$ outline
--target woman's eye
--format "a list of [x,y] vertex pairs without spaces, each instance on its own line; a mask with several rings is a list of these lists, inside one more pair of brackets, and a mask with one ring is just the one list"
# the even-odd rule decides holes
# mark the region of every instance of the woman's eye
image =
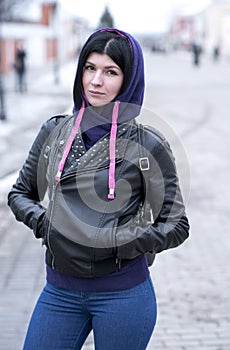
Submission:
[[117,75],[117,72],[113,70],[109,70],[108,69],[107,74],[112,75]]
[[85,68],[85,70],[87,70],[91,71],[95,69],[94,66],[90,65],[86,65]]

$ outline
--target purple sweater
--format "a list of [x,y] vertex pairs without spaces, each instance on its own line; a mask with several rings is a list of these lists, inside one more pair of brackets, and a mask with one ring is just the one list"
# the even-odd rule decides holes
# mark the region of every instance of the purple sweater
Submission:
[[145,255],[142,255],[134,260],[119,271],[104,276],[92,278],[78,278],[53,270],[47,265],[47,282],[53,285],[58,288],[62,288],[82,292],[95,292],[112,291],[128,289],[133,287],[144,281],[149,276],[149,272]]

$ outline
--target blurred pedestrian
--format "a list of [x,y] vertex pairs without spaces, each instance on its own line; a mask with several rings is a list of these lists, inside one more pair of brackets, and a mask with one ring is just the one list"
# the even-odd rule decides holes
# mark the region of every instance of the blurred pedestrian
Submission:
[[194,42],[192,45],[193,62],[194,66],[197,66],[197,68],[200,64],[200,58],[202,51],[201,45],[197,42]]
[[21,43],[16,49],[14,66],[15,74],[15,90],[20,92],[24,92],[27,90],[26,83],[26,52]]
[[[93,331],[96,350],[145,350],[156,324],[157,308],[154,290],[149,270],[147,256],[151,256],[151,264],[156,253],[181,245],[188,236],[189,226],[181,194],[173,156],[169,145],[165,138],[154,128],[142,126],[134,119],[140,114],[144,96],[144,63],[141,47],[134,37],[120,30],[106,28],[94,32],[88,39],[80,52],[73,90],[74,107],[72,115],[57,115],[45,122],[36,138],[17,180],[9,194],[8,203],[17,219],[32,229],[36,238],[41,238],[46,248],[46,284],[38,300],[31,319],[24,345],[24,350],[35,350],[81,349],[89,333]],[[48,208],[44,207],[43,200],[48,187]],[[150,206],[154,222],[149,220],[149,211]]]
[[0,120],[4,121],[6,120],[5,105],[5,101],[4,90],[2,74],[1,67],[2,69],[1,64],[1,51],[0,53]]
[[214,47],[213,50],[213,61],[216,62],[219,60],[220,53],[220,49],[218,45]]
[[6,120],[5,105],[4,90],[3,86],[2,77],[0,73],[0,120],[6,121],[4,120]]

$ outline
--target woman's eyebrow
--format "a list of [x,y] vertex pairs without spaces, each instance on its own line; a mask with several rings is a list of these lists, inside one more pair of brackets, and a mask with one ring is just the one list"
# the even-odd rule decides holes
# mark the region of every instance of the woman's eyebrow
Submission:
[[85,63],[86,64],[96,65],[94,63],[87,60]]
[[[109,65],[104,67],[108,69],[109,68],[115,68],[119,70],[121,70],[119,66],[115,65]],[[90,64],[91,65],[96,66],[96,64],[92,62],[87,60],[86,63],[86,64]]]

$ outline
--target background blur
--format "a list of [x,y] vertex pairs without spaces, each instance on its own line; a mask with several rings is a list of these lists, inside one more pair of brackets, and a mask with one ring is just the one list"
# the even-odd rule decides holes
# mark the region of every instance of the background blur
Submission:
[[[138,2],[119,0],[62,0],[57,1],[23,0],[0,0],[0,55],[1,59],[0,82],[0,350],[20,350],[34,304],[45,282],[44,250],[28,228],[17,222],[7,206],[7,195],[27,155],[29,149],[43,122],[54,114],[72,111],[72,89],[79,50],[90,33],[99,27],[114,26],[131,33],[138,38],[143,48],[146,74],[146,89],[144,106],[140,121],[158,128],[169,140],[174,152],[191,228],[191,236],[181,247],[159,254],[151,268],[158,304],[158,323],[147,350],[230,350],[230,305],[229,301],[230,279],[229,258],[230,246],[229,231],[230,165],[229,128],[230,93],[230,0],[142,0]],[[93,350],[93,343],[91,335],[83,349]]]
[[217,48],[222,59],[230,60],[230,2],[221,0],[206,1],[202,0],[174,0],[150,1],[143,0],[134,5],[132,1],[123,2],[118,0],[94,1],[61,0],[57,1],[51,0],[0,0],[0,10],[1,70],[4,75],[11,70],[17,46],[20,42],[27,52],[27,63],[30,68],[52,65],[56,66],[76,56],[77,52],[88,35],[98,27],[107,26],[116,26],[137,36],[144,46],[157,51],[169,52],[177,50],[192,50],[194,42],[199,44],[206,55],[212,56]]

